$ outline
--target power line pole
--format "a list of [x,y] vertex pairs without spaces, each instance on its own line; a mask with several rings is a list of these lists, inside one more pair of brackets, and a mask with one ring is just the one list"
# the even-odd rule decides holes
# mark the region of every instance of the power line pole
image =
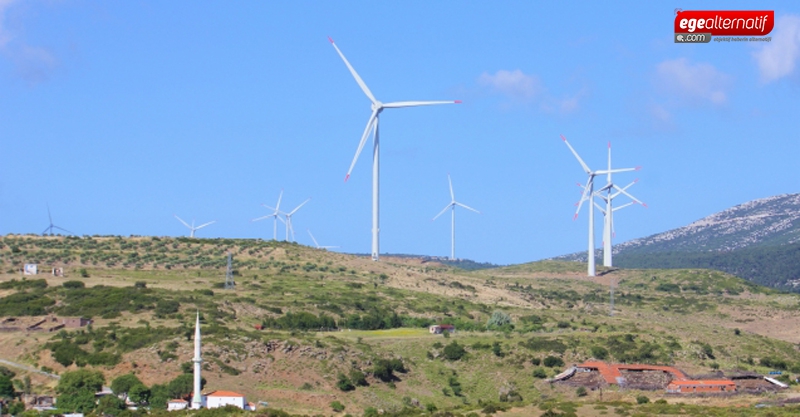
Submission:
[[232,290],[236,286],[233,278],[232,263],[232,257],[230,252],[228,252],[226,278],[224,289],[228,289]]

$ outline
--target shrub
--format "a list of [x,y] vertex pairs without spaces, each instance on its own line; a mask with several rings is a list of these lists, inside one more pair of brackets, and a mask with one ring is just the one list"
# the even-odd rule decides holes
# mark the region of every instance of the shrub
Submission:
[[591,349],[591,353],[594,358],[600,360],[604,360],[608,357],[609,353],[608,350],[600,346],[593,346]]
[[355,387],[346,375],[342,373],[339,373],[337,379],[337,383],[336,385],[338,389],[345,392],[354,390],[356,388]]
[[454,361],[462,359],[466,353],[466,351],[463,346],[459,345],[457,342],[453,341],[444,348],[443,353],[445,358],[449,360]]
[[345,407],[342,403],[337,400],[338,401],[332,401],[330,405],[332,409],[336,412],[340,412],[344,411]]
[[576,389],[576,395],[579,397],[584,397],[588,395],[586,388],[581,386]]
[[511,317],[507,314],[499,310],[495,310],[490,317],[487,322],[487,327],[500,327],[511,324]]
[[561,358],[553,356],[547,356],[544,360],[543,362],[544,366],[549,367],[561,367],[565,364]]
[[541,368],[542,367],[538,367],[533,370],[533,377],[536,378],[543,379],[547,377],[547,373],[546,373],[545,369]]
[[63,287],[68,289],[85,288],[85,283],[81,281],[71,280],[67,281],[62,284]]
[[367,386],[368,384],[365,375],[362,371],[357,369],[352,369],[349,374],[349,378],[352,384],[356,386]]
[[637,404],[645,404],[650,402],[649,398],[647,396],[643,395],[640,395],[636,397]]

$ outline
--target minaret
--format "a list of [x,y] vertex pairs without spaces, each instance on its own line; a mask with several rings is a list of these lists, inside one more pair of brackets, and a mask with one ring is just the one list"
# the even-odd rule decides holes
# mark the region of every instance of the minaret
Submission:
[[199,316],[199,310],[197,313],[195,333],[194,344],[194,356],[193,360],[194,366],[194,386],[193,395],[190,407],[193,409],[200,409],[203,405],[203,400],[201,392],[201,365],[202,361],[201,356],[201,340]]

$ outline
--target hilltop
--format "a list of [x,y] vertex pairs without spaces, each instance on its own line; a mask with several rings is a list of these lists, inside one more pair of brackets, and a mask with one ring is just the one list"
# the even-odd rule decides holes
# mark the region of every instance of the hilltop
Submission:
[[[647,237],[624,242],[613,247],[615,266],[630,268],[710,268],[734,274],[759,284],[791,291],[797,290],[800,276],[800,206],[800,194],[785,194],[748,202],[705,217],[686,226]],[[585,252],[555,258],[566,260],[585,260],[586,256]]]
[[[541,376],[552,377],[566,366],[592,359],[673,365],[692,375],[741,369],[765,373],[777,367],[793,374],[800,372],[799,295],[781,293],[714,270],[611,270],[591,279],[584,277],[585,266],[575,262],[549,261],[471,271],[413,258],[386,257],[376,263],[367,258],[322,251],[291,243],[236,239],[5,236],[0,243],[0,316],[31,320],[47,315],[92,317],[92,328],[59,332],[0,332],[0,358],[62,373],[84,365],[102,370],[108,380],[133,371],[146,385],[163,384],[181,374],[192,355],[191,329],[195,310],[202,314],[208,388],[241,391],[252,401],[268,401],[270,406],[295,413],[330,414],[332,401],[340,401],[353,416],[371,407],[389,412],[430,407],[462,413],[479,412],[489,405],[511,408],[508,415],[536,415],[547,409],[568,404],[580,415],[596,415],[593,408],[612,401],[614,408],[634,409],[637,395],[698,404],[697,414],[727,413],[733,405],[751,406],[765,399],[749,395],[710,401],[668,397],[663,392],[604,389],[602,402],[597,391],[578,397],[574,387],[548,384]],[[37,262],[41,271],[62,267],[66,276],[19,276],[22,263]],[[236,289],[223,290],[226,253],[233,255]],[[427,324],[453,323],[458,331],[448,338],[428,333]],[[54,383],[39,375],[30,375],[38,390],[50,391]],[[367,385],[341,390],[342,379],[357,381],[361,372]],[[610,315],[609,284],[615,285],[614,315]],[[770,397],[779,401],[795,394],[795,388]],[[389,362],[395,364],[388,375],[378,369]],[[452,355],[454,342],[464,352],[457,358]]]

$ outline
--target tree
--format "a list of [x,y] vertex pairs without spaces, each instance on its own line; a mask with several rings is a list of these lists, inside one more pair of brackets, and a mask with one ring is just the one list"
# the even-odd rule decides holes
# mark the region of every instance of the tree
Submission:
[[[192,374],[182,374],[171,381],[168,385],[168,392],[172,398],[183,398],[192,394],[194,389],[194,378]],[[205,385],[205,378],[201,378],[201,390]]]
[[131,387],[138,385],[142,385],[142,383],[137,376],[132,373],[122,375],[114,379],[111,384],[111,388],[114,393],[118,396],[123,396],[127,398],[129,394]]
[[12,381],[8,376],[0,374],[0,399],[12,399],[15,395],[15,390]]
[[95,393],[87,389],[82,389],[75,392],[62,394],[57,397],[56,405],[59,411],[71,413],[89,413],[96,407],[95,398]]
[[126,407],[124,401],[114,395],[106,395],[101,397],[97,406],[97,414],[105,416],[108,415],[115,416],[127,408]]
[[169,389],[167,385],[161,384],[156,384],[151,387],[150,392],[149,403],[151,408],[163,410],[167,408],[167,403],[171,398],[169,394]]
[[147,388],[144,384],[140,383],[134,385],[129,389],[128,394],[129,399],[133,402],[137,404],[145,404],[149,402],[151,395],[151,390]]
[[88,390],[92,395],[101,390],[105,379],[101,372],[87,369],[78,369],[80,370],[64,372],[61,376],[55,391],[61,394],[73,394]]

